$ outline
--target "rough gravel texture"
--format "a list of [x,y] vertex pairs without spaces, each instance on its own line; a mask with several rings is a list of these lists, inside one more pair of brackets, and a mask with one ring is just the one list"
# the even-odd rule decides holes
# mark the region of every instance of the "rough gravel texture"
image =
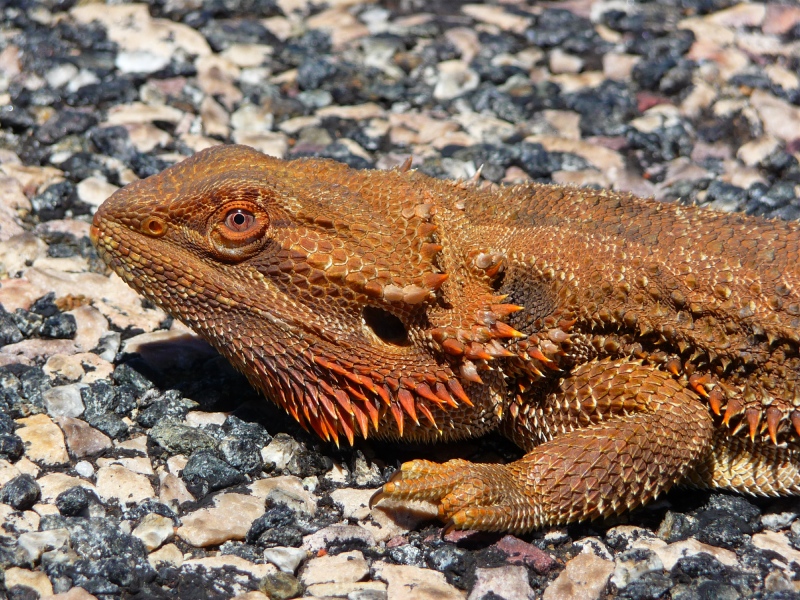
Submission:
[[207,345],[110,275],[87,240],[92,211],[114,190],[210,145],[237,141],[280,157],[325,156],[362,168],[390,168],[411,155],[415,167],[437,177],[468,178],[482,165],[482,178],[501,183],[531,180],[606,187],[656,198],[784,219],[800,219],[800,7],[791,0],[737,4],[732,0],[515,2],[482,5],[451,1],[153,0],[145,4],[22,0],[0,3],[0,597],[13,599],[196,598],[201,599],[327,597],[357,599],[673,598],[800,598],[800,502],[796,499],[762,500],[682,489],[619,519],[513,536],[458,532],[444,536],[423,510],[402,513],[367,508],[369,497],[401,461],[415,457],[513,460],[520,452],[498,438],[428,449],[361,442],[339,450],[308,435],[256,393]]

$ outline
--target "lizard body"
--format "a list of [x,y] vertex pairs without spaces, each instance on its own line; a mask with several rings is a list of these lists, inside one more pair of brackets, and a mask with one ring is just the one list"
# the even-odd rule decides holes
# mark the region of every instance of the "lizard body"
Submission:
[[416,461],[407,462],[383,489],[381,497],[431,500],[439,504],[440,516],[454,527],[515,531],[610,515],[639,506],[678,483],[771,495],[800,493],[800,229],[798,225],[645,200],[624,194],[537,184],[493,188],[436,180],[411,170],[356,171],[329,160],[281,161],[239,145],[208,149],[167,170],[116,192],[95,214],[91,235],[101,257],[134,288],[206,338],[262,391],[323,439],[337,441],[361,436],[428,441],[469,437],[499,429],[528,453],[509,465]]

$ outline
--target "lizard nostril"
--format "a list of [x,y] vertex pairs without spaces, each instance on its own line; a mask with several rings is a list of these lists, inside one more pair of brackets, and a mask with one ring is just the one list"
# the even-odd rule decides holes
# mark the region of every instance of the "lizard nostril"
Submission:
[[152,237],[162,237],[166,232],[167,227],[165,222],[160,217],[151,216],[144,219],[141,224],[141,232]]
[[379,308],[367,306],[363,310],[363,316],[365,324],[371,329],[376,336],[386,343],[398,346],[406,346],[410,344],[406,327],[399,318],[384,310]]

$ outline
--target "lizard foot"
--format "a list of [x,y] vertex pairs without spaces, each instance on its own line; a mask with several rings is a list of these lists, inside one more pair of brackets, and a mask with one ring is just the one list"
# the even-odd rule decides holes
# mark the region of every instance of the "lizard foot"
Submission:
[[438,504],[439,516],[450,528],[521,532],[545,526],[606,517],[642,505],[683,479],[711,450],[715,426],[707,407],[695,394],[673,379],[670,374],[636,362],[598,361],[577,369],[565,380],[563,394],[582,393],[598,405],[615,403],[629,411],[606,415],[595,424],[565,432],[534,447],[519,460],[506,464],[477,464],[462,460],[452,460],[442,464],[421,460],[405,463],[377,497],[398,500],[427,500]]
[[478,464],[458,459],[441,464],[419,459],[405,463],[370,501],[371,506],[383,499],[404,501],[413,500],[426,500],[438,504],[439,519],[447,523],[445,531],[453,529],[477,529],[486,531],[515,530],[521,531],[530,527],[523,513],[530,511],[530,503],[526,501],[523,489],[514,480],[514,474],[503,464]]

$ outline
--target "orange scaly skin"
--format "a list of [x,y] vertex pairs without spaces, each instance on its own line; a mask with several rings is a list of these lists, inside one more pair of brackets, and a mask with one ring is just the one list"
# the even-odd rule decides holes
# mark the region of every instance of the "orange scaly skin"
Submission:
[[800,494],[800,230],[796,223],[764,220],[639,199],[629,195],[543,185],[492,188],[435,180],[413,171],[356,171],[328,160],[280,161],[240,145],[208,149],[160,174],[117,191],[96,213],[91,235],[103,259],[135,289],[204,336],[258,388],[327,441],[371,436],[417,440],[456,439],[500,429],[528,453],[510,465],[406,462],[379,497],[438,501],[441,518],[460,528],[517,531],[609,515],[639,506],[678,483],[758,494]]

